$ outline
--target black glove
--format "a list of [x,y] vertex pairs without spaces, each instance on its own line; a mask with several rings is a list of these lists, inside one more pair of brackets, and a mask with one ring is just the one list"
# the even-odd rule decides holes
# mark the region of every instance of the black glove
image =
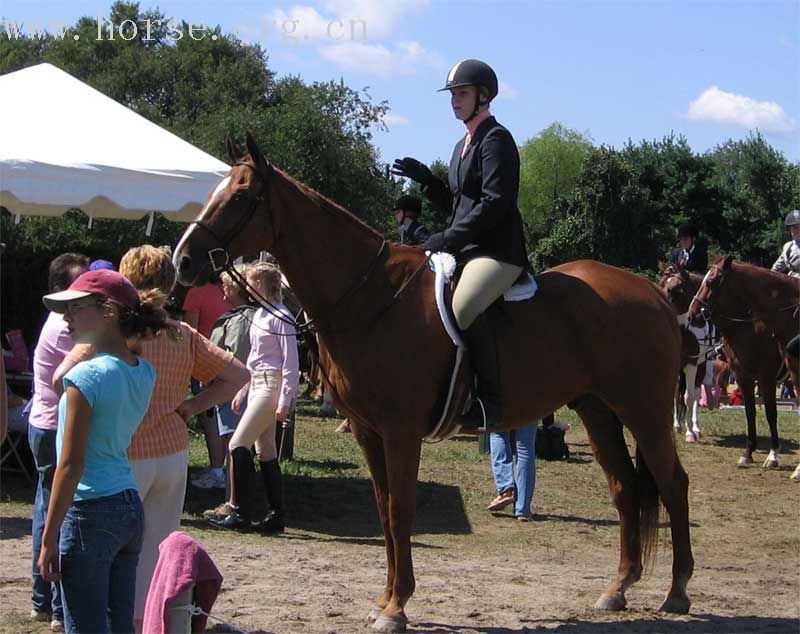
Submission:
[[433,253],[444,251],[446,251],[446,241],[444,232],[439,232],[431,235],[422,245],[423,251],[429,251]]
[[427,166],[414,158],[406,157],[402,159],[396,159],[390,172],[395,175],[411,179],[423,186],[430,184],[435,178]]

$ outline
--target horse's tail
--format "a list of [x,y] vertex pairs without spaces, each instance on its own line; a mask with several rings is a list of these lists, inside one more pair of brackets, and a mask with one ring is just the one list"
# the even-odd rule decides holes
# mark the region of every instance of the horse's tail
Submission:
[[639,528],[644,570],[650,570],[655,563],[657,548],[658,529],[660,510],[660,504],[658,490],[656,482],[646,463],[640,450],[637,445],[635,463],[637,475],[639,506]]

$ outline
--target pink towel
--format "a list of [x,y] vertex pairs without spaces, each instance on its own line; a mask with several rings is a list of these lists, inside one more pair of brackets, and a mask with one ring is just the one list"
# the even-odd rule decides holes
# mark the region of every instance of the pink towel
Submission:
[[[211,558],[198,542],[182,532],[174,530],[159,546],[159,558],[155,569],[146,601],[143,625],[143,632],[150,634],[165,634],[168,630],[168,622],[169,608],[176,597],[194,585],[194,601],[204,612],[209,613],[220,590],[223,578]],[[206,626],[207,618],[203,615],[197,615],[192,617],[192,632],[203,632]]]

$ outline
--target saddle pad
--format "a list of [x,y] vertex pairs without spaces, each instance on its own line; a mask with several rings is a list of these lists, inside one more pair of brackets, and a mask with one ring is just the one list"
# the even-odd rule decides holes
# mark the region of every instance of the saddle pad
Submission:
[[[435,296],[438,310],[445,329],[456,347],[464,345],[458,326],[453,321],[445,306],[444,295],[445,286],[451,280],[456,268],[456,259],[450,254],[443,251],[430,255],[430,265],[435,274]],[[510,302],[527,300],[533,297],[538,289],[538,285],[533,275],[529,272],[522,282],[514,284],[509,290],[504,293],[504,300]]]

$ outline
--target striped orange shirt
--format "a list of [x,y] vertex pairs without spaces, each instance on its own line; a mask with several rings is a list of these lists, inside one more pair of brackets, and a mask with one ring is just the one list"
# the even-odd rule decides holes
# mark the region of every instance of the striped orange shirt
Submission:
[[[190,378],[208,384],[233,360],[233,354],[216,346],[190,326],[182,322],[171,322],[179,324],[178,336],[174,337],[163,330],[155,339],[142,341],[142,356],[156,368],[157,375],[148,411],[133,437],[128,453],[130,460],[152,459],[180,452],[188,448],[188,430],[185,422],[176,412],[177,407],[186,399]],[[91,346],[76,346],[67,357],[76,362],[94,355]]]

